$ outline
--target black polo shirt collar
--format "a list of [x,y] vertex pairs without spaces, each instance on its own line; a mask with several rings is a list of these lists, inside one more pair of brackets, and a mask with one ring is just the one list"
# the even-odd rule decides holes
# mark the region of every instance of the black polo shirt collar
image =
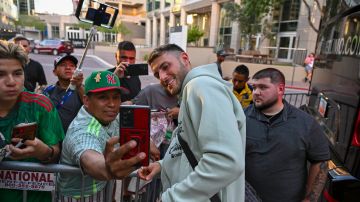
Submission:
[[[284,108],[282,109],[281,116],[276,119],[276,121],[274,121],[274,123],[279,122],[284,122],[288,120],[289,118],[293,118],[297,116],[293,113],[293,110],[291,106],[287,101],[283,99]],[[248,114],[248,117],[253,118],[259,121],[265,122],[269,122],[268,118],[266,117],[265,116],[265,115],[255,108],[254,104],[253,103]]]

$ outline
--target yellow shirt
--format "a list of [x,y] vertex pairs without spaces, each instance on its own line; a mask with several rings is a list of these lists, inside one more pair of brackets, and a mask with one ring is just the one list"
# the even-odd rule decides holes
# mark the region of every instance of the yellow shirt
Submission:
[[239,93],[237,91],[233,90],[234,95],[235,95],[241,104],[243,108],[245,108],[249,106],[251,104],[253,96],[252,95],[252,88],[251,90],[246,82],[244,89]]

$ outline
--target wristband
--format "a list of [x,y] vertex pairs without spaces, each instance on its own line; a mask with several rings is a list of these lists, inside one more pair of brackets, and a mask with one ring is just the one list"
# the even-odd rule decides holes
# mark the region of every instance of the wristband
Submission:
[[50,154],[45,160],[41,160],[41,161],[46,163],[47,162],[48,162],[53,158],[54,154],[54,148],[51,146],[47,145],[50,150],[51,150]]

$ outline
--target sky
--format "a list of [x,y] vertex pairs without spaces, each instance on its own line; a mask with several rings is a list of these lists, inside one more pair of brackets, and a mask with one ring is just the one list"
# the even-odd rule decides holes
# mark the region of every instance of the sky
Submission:
[[52,14],[52,13],[64,15],[68,15],[73,13],[73,7],[72,0],[35,0],[35,11],[38,12],[43,13],[47,13],[45,12]]

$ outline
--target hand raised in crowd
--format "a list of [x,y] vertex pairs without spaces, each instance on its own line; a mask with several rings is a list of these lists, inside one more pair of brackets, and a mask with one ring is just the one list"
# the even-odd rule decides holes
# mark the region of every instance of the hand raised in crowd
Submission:
[[111,138],[107,141],[104,154],[105,162],[107,170],[113,178],[117,179],[121,179],[129,175],[130,173],[134,171],[136,167],[134,166],[137,164],[144,159],[145,159],[146,155],[146,154],[142,152],[131,158],[130,159],[122,160],[122,157],[132,149],[136,147],[137,144],[136,141],[130,141],[124,145],[119,146],[121,147],[115,148],[115,145],[119,143],[119,137],[117,136],[118,137],[113,137]]
[[115,69],[114,74],[115,74],[120,78],[124,78],[126,69],[129,63],[127,62],[122,62],[118,64]]
[[[14,160],[18,160],[28,158],[36,158],[42,161],[47,161],[51,159],[56,155],[57,155],[59,150],[57,145],[53,146],[52,145],[53,150],[39,139],[35,137],[35,139],[33,140],[26,140],[22,146],[18,148],[11,144],[9,145],[8,149],[11,153],[10,158]],[[12,138],[11,140],[13,144],[18,144],[18,143],[23,140],[19,138]]]
[[70,81],[72,85],[76,86],[77,90],[78,89],[82,87],[83,79],[84,79],[83,74],[82,72],[77,72],[77,73],[73,75]]
[[159,162],[153,162],[155,163],[150,163],[149,166],[145,167],[141,167],[138,171],[138,176],[142,179],[148,181],[148,180],[152,180],[161,170],[161,166]]
[[153,142],[154,141],[150,141],[150,158],[154,161],[160,160],[160,152],[159,150]]
[[39,94],[43,93],[43,91],[46,87],[46,85],[39,85],[41,86],[37,86],[35,90],[34,91],[34,92]]
[[172,108],[167,110],[166,114],[169,118],[173,119],[177,119],[178,117],[179,111],[179,107],[174,107]]

